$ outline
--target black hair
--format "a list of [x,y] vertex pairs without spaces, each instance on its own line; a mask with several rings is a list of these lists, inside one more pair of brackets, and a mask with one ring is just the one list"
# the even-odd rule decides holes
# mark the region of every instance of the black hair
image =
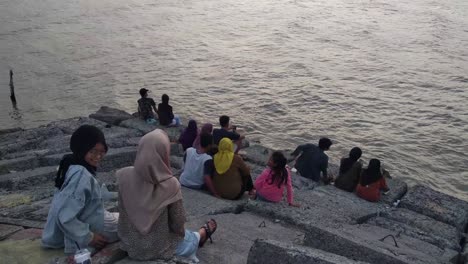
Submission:
[[143,97],[146,95],[147,95],[148,90],[144,88],[143,88],[139,90],[139,92],[142,98]]
[[213,136],[211,134],[207,133],[202,133],[200,136],[200,146],[203,148],[205,148],[213,144]]
[[323,137],[325,138],[320,138],[319,143],[319,148],[323,150],[328,150],[333,143],[332,142],[329,138]]
[[169,96],[167,94],[163,94],[161,98],[163,104],[168,104],[169,100]]
[[354,163],[358,161],[362,154],[362,150],[358,147],[355,147],[350,150],[349,157],[348,157],[342,160],[340,166],[339,170],[341,174],[347,173],[346,172],[350,169],[351,169]]
[[381,165],[380,160],[376,159],[371,159],[369,162],[368,168],[363,170],[361,174],[360,184],[364,186],[371,184],[380,180],[383,176],[381,172]]
[[224,127],[228,125],[230,120],[230,117],[225,115],[221,115],[223,116],[220,116],[219,121],[221,127]]
[[284,184],[287,184],[288,178],[288,172],[286,168],[287,160],[283,154],[283,153],[279,151],[276,151],[272,153],[271,157],[273,164],[274,162],[274,167],[271,168],[273,174],[271,180],[270,185],[277,184],[278,188],[282,188],[280,187]]

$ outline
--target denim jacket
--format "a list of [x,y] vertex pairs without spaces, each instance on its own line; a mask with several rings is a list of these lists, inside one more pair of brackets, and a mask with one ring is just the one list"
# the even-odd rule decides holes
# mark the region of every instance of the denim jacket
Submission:
[[68,170],[65,177],[65,181],[61,189],[56,191],[53,198],[42,237],[42,246],[49,248],[64,248],[65,254],[74,254],[78,249],[78,245],[80,249],[87,248],[89,243],[92,239],[92,232],[99,233],[103,231],[104,219],[104,212],[101,189],[96,179],[83,166],[77,165],[71,165]]

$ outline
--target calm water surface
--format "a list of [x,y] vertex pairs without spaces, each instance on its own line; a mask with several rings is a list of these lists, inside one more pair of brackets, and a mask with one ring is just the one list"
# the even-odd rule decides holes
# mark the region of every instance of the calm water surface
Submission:
[[[402,177],[412,183],[421,183],[468,200],[468,0],[433,1],[429,0],[374,1],[340,0],[259,0],[255,1],[237,0],[81,0],[0,0],[0,77],[0,123],[2,127],[32,127],[57,119],[89,114],[103,104],[134,111],[139,88],[148,87],[156,99],[167,92],[177,113],[195,118],[200,121],[215,120],[221,114],[227,114],[248,132],[250,139],[274,148],[294,148],[297,143],[316,142],[320,136],[329,136],[335,143],[329,153],[332,162],[336,163],[354,146],[360,146],[364,152],[364,159],[381,158],[394,176]],[[9,101],[8,71],[14,69],[18,103],[18,110],[13,109]]]

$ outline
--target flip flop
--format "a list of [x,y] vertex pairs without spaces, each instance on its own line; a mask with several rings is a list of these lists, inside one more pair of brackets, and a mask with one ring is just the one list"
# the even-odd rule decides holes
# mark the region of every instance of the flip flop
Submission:
[[[213,235],[217,228],[217,222],[213,219],[211,219],[205,223],[201,228],[202,228],[205,230],[206,234],[206,236],[204,240],[199,242],[199,246],[200,248],[203,247],[203,246],[208,239],[210,240],[210,243],[213,243],[213,241],[211,237]],[[214,225],[214,227],[215,228],[211,229],[209,224],[211,221]]]

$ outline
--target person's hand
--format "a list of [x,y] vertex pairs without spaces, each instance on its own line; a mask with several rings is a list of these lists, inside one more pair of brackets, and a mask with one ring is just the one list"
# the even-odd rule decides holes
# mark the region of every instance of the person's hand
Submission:
[[107,240],[101,235],[99,234],[93,233],[93,237],[90,243],[89,242],[89,246],[93,247],[97,249],[100,249],[104,247],[108,244]]
[[300,204],[296,203],[289,203],[289,206],[294,207],[300,207]]

